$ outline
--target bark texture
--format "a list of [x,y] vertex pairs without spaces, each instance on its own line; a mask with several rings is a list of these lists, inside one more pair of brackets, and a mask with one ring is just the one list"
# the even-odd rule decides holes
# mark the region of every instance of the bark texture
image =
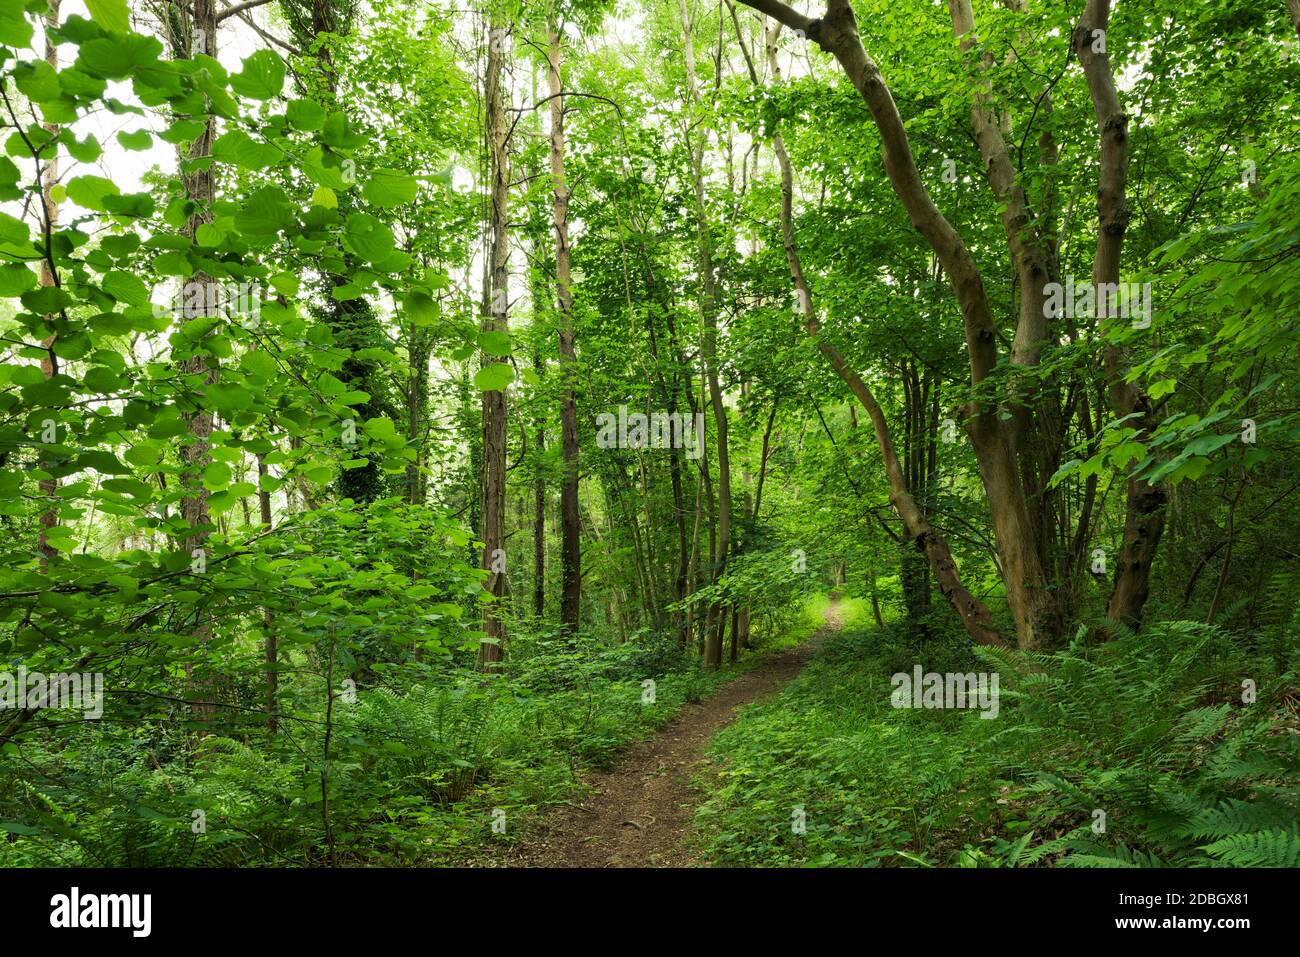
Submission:
[[[1129,219],[1126,195],[1128,156],[1128,118],[1120,104],[1105,43],[1094,42],[1108,30],[1110,0],[1089,0],[1073,37],[1074,46],[1084,70],[1094,109],[1100,141],[1100,171],[1097,197],[1098,229],[1092,279],[1095,289],[1119,282],[1122,247]],[[1168,495],[1163,487],[1132,477],[1127,480],[1124,533],[1106,616],[1133,629],[1140,625],[1142,611],[1149,594],[1150,572],[1163,530]],[[1149,435],[1158,423],[1150,399],[1137,384],[1126,381],[1128,363],[1123,348],[1106,343],[1103,354],[1111,410],[1117,419],[1132,415],[1129,423],[1139,430],[1139,438]],[[1097,312],[1102,323],[1124,321],[1124,317],[1112,315],[1106,297],[1098,295]]]
[[[488,670],[503,658],[506,629],[500,608],[507,589],[505,539],[507,404],[503,388],[482,392],[482,452],[480,538],[483,543],[482,566],[487,574],[484,587],[496,600],[483,603],[482,620],[484,636],[479,648],[479,666]],[[502,86],[506,26],[496,19],[489,28],[486,87],[487,130],[491,181],[490,236],[490,299],[482,323],[483,332],[508,332],[509,280],[509,200],[510,166],[508,147],[510,125]],[[493,361],[485,352],[484,362]]]
[[573,297],[571,287],[571,252],[568,223],[570,191],[566,179],[563,81],[561,71],[561,27],[553,18],[548,27],[547,68],[550,115],[550,157],[553,192],[552,208],[556,259],[556,294],[558,309],[558,348],[563,389],[561,400],[561,448],[564,470],[561,488],[561,625],[575,632],[579,625],[581,598],[581,570],[579,492],[579,445],[576,404],[576,357],[573,320]]

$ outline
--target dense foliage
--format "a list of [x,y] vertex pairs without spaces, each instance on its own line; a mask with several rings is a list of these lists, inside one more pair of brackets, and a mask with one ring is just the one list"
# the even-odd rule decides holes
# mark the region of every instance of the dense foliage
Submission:
[[[800,679],[718,736],[696,837],[719,864],[1298,864],[1296,743],[1300,621],[1300,154],[1296,148],[1300,29],[1282,0],[1007,2],[442,0],[0,0],[0,865],[341,865],[464,861],[578,793],[582,776],[773,650],[808,640],[832,589],[853,614]],[[964,711],[891,708],[890,677],[917,665],[941,673],[996,672],[1004,699],[995,721]],[[1123,284],[1130,314],[1062,291]],[[72,677],[88,696],[59,708]]]

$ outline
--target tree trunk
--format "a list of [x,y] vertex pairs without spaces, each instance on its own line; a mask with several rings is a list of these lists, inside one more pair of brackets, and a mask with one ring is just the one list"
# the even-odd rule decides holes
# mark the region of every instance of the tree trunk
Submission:
[[[266,700],[267,728],[269,732],[275,733],[277,729],[277,717],[276,700],[278,688],[278,658],[277,637],[273,629],[273,615],[269,609],[263,608],[263,626],[266,632],[264,642],[264,651],[267,668],[266,685]],[[262,480],[269,474],[264,454],[258,452],[257,459],[259,518],[264,529],[269,530],[272,524],[271,497]]]
[[553,186],[552,207],[556,255],[556,287],[559,312],[558,347],[563,388],[561,407],[561,442],[564,473],[561,488],[561,625],[575,633],[579,625],[581,598],[581,563],[579,507],[579,445],[576,406],[576,357],[574,337],[571,281],[571,253],[568,224],[569,192],[565,172],[564,102],[561,69],[561,28],[552,10],[548,25],[547,72],[550,101],[550,157]]
[[[717,367],[718,293],[706,205],[703,165],[707,136],[701,132],[696,143],[690,148],[697,217],[698,259],[702,286],[701,307],[703,330],[701,350],[717,437],[718,473],[718,537],[713,582],[717,583],[723,576],[730,545],[731,529],[731,489],[727,415],[720,386]],[[698,104],[699,94],[694,61],[693,33],[685,0],[677,0],[683,31],[688,100],[693,105]],[[712,628],[706,634],[705,664],[715,667],[721,666],[722,642],[725,618],[720,607],[710,612]]]
[[[910,492],[882,410],[867,384],[847,363],[835,348],[820,336],[820,324],[813,306],[810,290],[803,272],[793,225],[793,177],[791,165],[782,137],[777,132],[771,140],[780,168],[782,188],[781,222],[787,262],[807,332],[817,340],[818,348],[869,414],[885,467],[891,491],[890,501],[902,520],[908,535],[928,560],[943,594],[959,617],[971,638],[978,643],[1000,645],[1005,643],[994,627],[988,609],[963,585],[945,539],[929,525]],[[770,69],[775,79],[780,77],[775,44],[779,25],[769,35],[767,50]]]
[[[44,214],[43,234],[46,238],[45,256],[41,261],[39,281],[42,288],[59,284],[52,263],[53,251],[49,244],[59,213],[59,205],[54,201],[53,190],[59,181],[58,156],[56,149],[46,162],[42,179],[42,199]],[[57,496],[60,482],[56,477],[38,481],[39,496],[47,503],[47,509],[40,514],[37,547],[41,571],[47,572],[49,561],[58,551],[49,545],[48,532],[58,524],[59,514]],[[51,0],[44,19],[46,33],[45,48],[45,61],[57,72],[59,59],[57,46],[49,35],[49,31],[58,27],[60,0]],[[47,352],[41,361],[42,374],[48,379],[58,374],[58,361],[54,348],[56,334],[51,334],[41,343]],[[54,139],[60,134],[60,125],[49,123],[43,127]],[[46,314],[45,322],[52,325],[55,317]],[[54,441],[59,441],[56,433]]]
[[428,371],[431,352],[431,338],[426,331],[412,324],[407,337],[408,360],[406,398],[407,425],[406,434],[411,446],[416,449],[416,460],[408,464],[405,471],[406,501],[412,505],[425,505],[426,492],[425,488],[428,451],[425,437],[426,421],[426,407],[428,399]]
[[[545,609],[546,561],[546,488],[541,463],[545,448],[545,430],[539,418],[535,434],[537,465],[534,481],[533,526],[534,561],[533,615],[539,620],[544,617]],[[534,367],[540,379],[545,368],[539,350],[534,357]]]
[[[502,660],[507,631],[502,615],[503,598],[506,593],[505,531],[507,410],[504,388],[484,391],[482,397],[482,462],[480,536],[483,543],[482,567],[488,573],[484,586],[495,599],[482,604],[482,620],[484,636],[479,648],[479,666],[486,671]],[[498,19],[490,25],[486,76],[487,131],[489,142],[491,181],[490,244],[490,302],[481,326],[484,332],[508,332],[509,280],[509,199],[510,167],[508,151],[509,121],[502,88],[507,27]],[[482,361],[492,361],[485,352]]]
[[[1095,290],[1119,281],[1122,247],[1129,217],[1126,199],[1128,152],[1128,118],[1120,105],[1106,49],[1094,50],[1093,33],[1108,30],[1109,0],[1089,0],[1074,36],[1074,47],[1084,70],[1093,103],[1100,139],[1100,167],[1097,205],[1099,224],[1092,279]],[[1149,591],[1150,573],[1164,525],[1167,491],[1162,487],[1131,476],[1127,481],[1124,534],[1106,616],[1131,628],[1138,628]],[[1114,417],[1136,416],[1128,421],[1139,430],[1138,438],[1149,436],[1158,423],[1150,399],[1136,383],[1127,382],[1128,364],[1124,350],[1108,342],[1103,348],[1109,400]],[[1117,321],[1120,317],[1110,315],[1107,297],[1097,295],[1097,314],[1102,323]]]
[[[921,180],[900,115],[880,71],[861,44],[850,0],[828,0],[826,15],[813,20],[776,0],[741,0],[803,34],[835,57],[867,106],[881,137],[886,173],[911,222],[935,252],[951,284],[962,312],[972,387],[977,387],[992,373],[997,363],[997,329],[976,262],[958,233],[938,209]],[[1021,648],[1038,648],[1047,636],[1043,627],[1050,598],[1010,434],[1001,425],[997,403],[973,401],[966,407],[967,428],[976,456],[990,509],[1008,600]],[[949,555],[937,556],[936,577],[945,594],[958,585]],[[977,633],[985,632],[978,611],[971,607],[963,618]],[[918,541],[934,541],[929,535]]]
[[[214,424],[213,414],[195,402],[194,410],[183,413],[190,439],[179,448],[181,498],[178,510],[187,529],[177,541],[185,555],[192,560],[204,557],[210,532],[209,493],[201,481],[202,471],[212,462],[210,439]],[[201,54],[216,58],[217,14],[215,0],[193,0],[181,34],[172,38],[174,58],[189,59]],[[180,174],[186,196],[195,206],[182,228],[182,234],[193,241],[200,226],[211,222],[216,183],[211,164],[198,163],[191,171]],[[188,296],[184,287],[178,299],[184,305],[178,318],[181,322],[220,313],[219,295],[209,294],[215,279],[198,271],[186,281],[186,287],[200,291],[198,295]],[[208,387],[217,381],[219,368],[215,356],[193,355],[181,363],[181,374],[196,384],[188,385],[197,401]],[[190,161],[210,157],[216,121],[208,115],[199,135],[182,158]],[[191,695],[203,702],[212,701],[216,686],[207,676],[195,677],[192,661],[186,661],[185,672]],[[201,646],[206,646],[212,630],[204,619],[201,605],[191,632]],[[196,703],[193,710],[199,722],[211,721],[215,709],[210,703]]]

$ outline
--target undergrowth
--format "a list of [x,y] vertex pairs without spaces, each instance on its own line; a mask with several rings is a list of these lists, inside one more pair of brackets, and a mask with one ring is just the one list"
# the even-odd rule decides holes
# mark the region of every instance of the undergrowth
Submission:
[[[506,670],[490,677],[467,671],[427,673],[421,681],[358,690],[352,704],[335,697],[328,759],[324,747],[325,712],[303,704],[268,745],[250,746],[253,736],[205,737],[194,754],[194,739],[168,723],[126,728],[90,721],[68,729],[56,748],[33,740],[0,758],[0,833],[0,866],[222,866],[437,863],[464,857],[490,840],[511,840],[533,810],[572,797],[581,768],[609,766],[624,745],[666,723],[686,702],[700,699],[741,670],[706,671],[670,636],[639,634],[634,642],[593,648],[591,640],[517,634]],[[492,832],[494,816],[506,823],[504,834]]]
[[[950,639],[917,642],[900,624],[866,631],[860,616],[827,642],[803,674],[773,699],[749,708],[711,743],[718,770],[696,819],[704,852],[717,865],[892,866],[1295,866],[1300,863],[1296,665],[1293,641],[1243,637],[1198,623],[1172,620],[1099,646],[1038,655],[971,647]],[[929,710],[891,707],[891,674],[910,671],[919,662],[927,672],[995,672],[1001,677],[998,717],[984,720],[978,710]],[[1243,681],[1257,693],[1253,703],[1243,703]]]

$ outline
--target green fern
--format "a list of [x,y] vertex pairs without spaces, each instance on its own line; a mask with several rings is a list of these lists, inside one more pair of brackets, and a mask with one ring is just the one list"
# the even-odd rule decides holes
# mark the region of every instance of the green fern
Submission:
[[1300,865],[1300,834],[1275,828],[1244,834],[1235,834],[1205,846],[1203,850],[1221,863],[1238,867],[1271,867],[1288,868]]

